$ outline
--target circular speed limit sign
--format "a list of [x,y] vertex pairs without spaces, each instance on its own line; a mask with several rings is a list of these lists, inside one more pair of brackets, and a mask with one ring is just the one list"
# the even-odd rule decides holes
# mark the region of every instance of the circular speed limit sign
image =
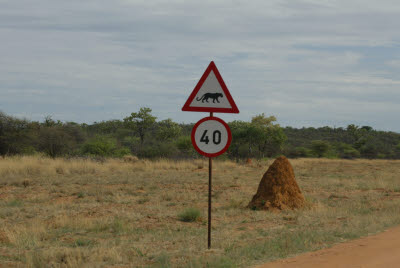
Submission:
[[215,117],[206,117],[197,122],[194,126],[192,130],[191,137],[192,143],[197,152],[207,157],[214,157],[218,156],[222,154],[227,150],[230,145],[232,138],[231,132],[229,127],[222,119]]

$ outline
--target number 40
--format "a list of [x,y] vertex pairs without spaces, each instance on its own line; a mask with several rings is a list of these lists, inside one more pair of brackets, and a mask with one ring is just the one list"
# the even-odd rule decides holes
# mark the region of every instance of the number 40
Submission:
[[[219,130],[215,130],[212,135],[212,139],[213,143],[217,145],[221,143],[221,132]],[[208,130],[205,130],[202,135],[200,141],[200,142],[204,142],[206,144],[210,143],[209,142],[209,138],[207,134]]]

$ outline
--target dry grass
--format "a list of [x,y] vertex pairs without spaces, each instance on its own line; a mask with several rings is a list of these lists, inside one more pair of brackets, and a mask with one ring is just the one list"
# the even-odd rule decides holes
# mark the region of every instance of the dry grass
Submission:
[[[208,176],[207,161],[137,161],[127,162],[111,159],[101,163],[83,159],[53,159],[33,157],[0,158],[0,266],[23,267],[148,267],[223,267],[246,266],[328,246],[338,242],[381,231],[390,226],[400,224],[400,161],[374,160],[343,160],[303,159],[291,160],[295,171],[297,180],[308,202],[307,208],[303,210],[277,213],[249,210],[245,207],[255,192],[263,174],[273,161],[253,161],[251,165],[215,160],[213,190],[213,251],[206,250],[207,229],[206,222],[207,212]],[[178,215],[188,208],[200,209],[202,215],[194,222],[182,222]]]

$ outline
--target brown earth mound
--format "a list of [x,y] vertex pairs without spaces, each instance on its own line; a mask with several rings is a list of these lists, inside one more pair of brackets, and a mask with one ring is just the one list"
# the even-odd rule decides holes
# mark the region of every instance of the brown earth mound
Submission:
[[253,197],[251,202],[249,203],[248,207],[252,209],[275,210],[294,209],[303,207],[305,204],[305,200],[296,181],[293,169],[290,163],[286,157],[282,156],[277,158],[264,175],[259,185],[257,192]]

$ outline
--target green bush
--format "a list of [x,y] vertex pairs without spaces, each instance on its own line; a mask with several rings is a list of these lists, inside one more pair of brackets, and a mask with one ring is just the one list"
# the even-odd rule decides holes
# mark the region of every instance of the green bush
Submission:
[[176,147],[173,143],[164,142],[159,144],[158,143],[158,147],[159,157],[170,157],[174,155],[178,151]]
[[34,147],[32,146],[25,146],[27,147],[23,147],[21,150],[21,154],[26,155],[34,155],[38,153]]
[[164,143],[147,144],[138,150],[137,150],[136,154],[140,157],[145,158],[164,158],[173,156],[177,151],[177,148],[171,143],[164,142]]
[[121,143],[124,146],[132,148],[137,147],[140,143],[140,139],[138,137],[130,136],[125,136],[127,137],[123,137]]
[[122,157],[130,154],[131,152],[128,148],[124,147],[123,147],[119,149],[118,149],[113,152],[113,156],[118,157]]
[[196,208],[188,208],[179,214],[178,215],[179,220],[185,222],[193,222],[199,219],[201,215],[200,211]]
[[372,159],[377,157],[378,153],[378,152],[377,148],[375,144],[365,144],[367,145],[363,145],[360,149],[360,152],[362,156],[368,158]]
[[382,153],[378,153],[377,156],[378,159],[384,159],[388,157],[386,155]]
[[115,139],[104,137],[99,136],[85,143],[81,148],[81,150],[82,154],[87,155],[101,156],[105,157],[108,156],[112,156],[114,151],[116,150],[116,143]]
[[192,143],[191,138],[190,136],[182,136],[178,138],[176,142],[176,145],[179,150],[186,153],[190,151],[193,147]]
[[312,157],[312,155],[313,155],[311,150],[307,148],[303,147],[296,147],[294,150],[293,155],[296,157]]
[[162,253],[162,254],[158,256],[155,260],[157,262],[151,267],[155,267],[166,268],[172,267],[171,264],[170,258],[166,253]]
[[348,148],[350,149],[345,149],[343,152],[342,157],[345,158],[356,158],[360,157],[360,152],[354,148]]
[[339,156],[339,157],[349,159],[356,158],[360,157],[360,152],[352,146],[349,144],[348,144],[340,142],[335,145],[335,149],[337,152]]
[[330,149],[330,145],[329,142],[322,140],[315,140],[311,142],[311,149],[314,154],[319,157],[325,156],[326,152],[327,154]]

